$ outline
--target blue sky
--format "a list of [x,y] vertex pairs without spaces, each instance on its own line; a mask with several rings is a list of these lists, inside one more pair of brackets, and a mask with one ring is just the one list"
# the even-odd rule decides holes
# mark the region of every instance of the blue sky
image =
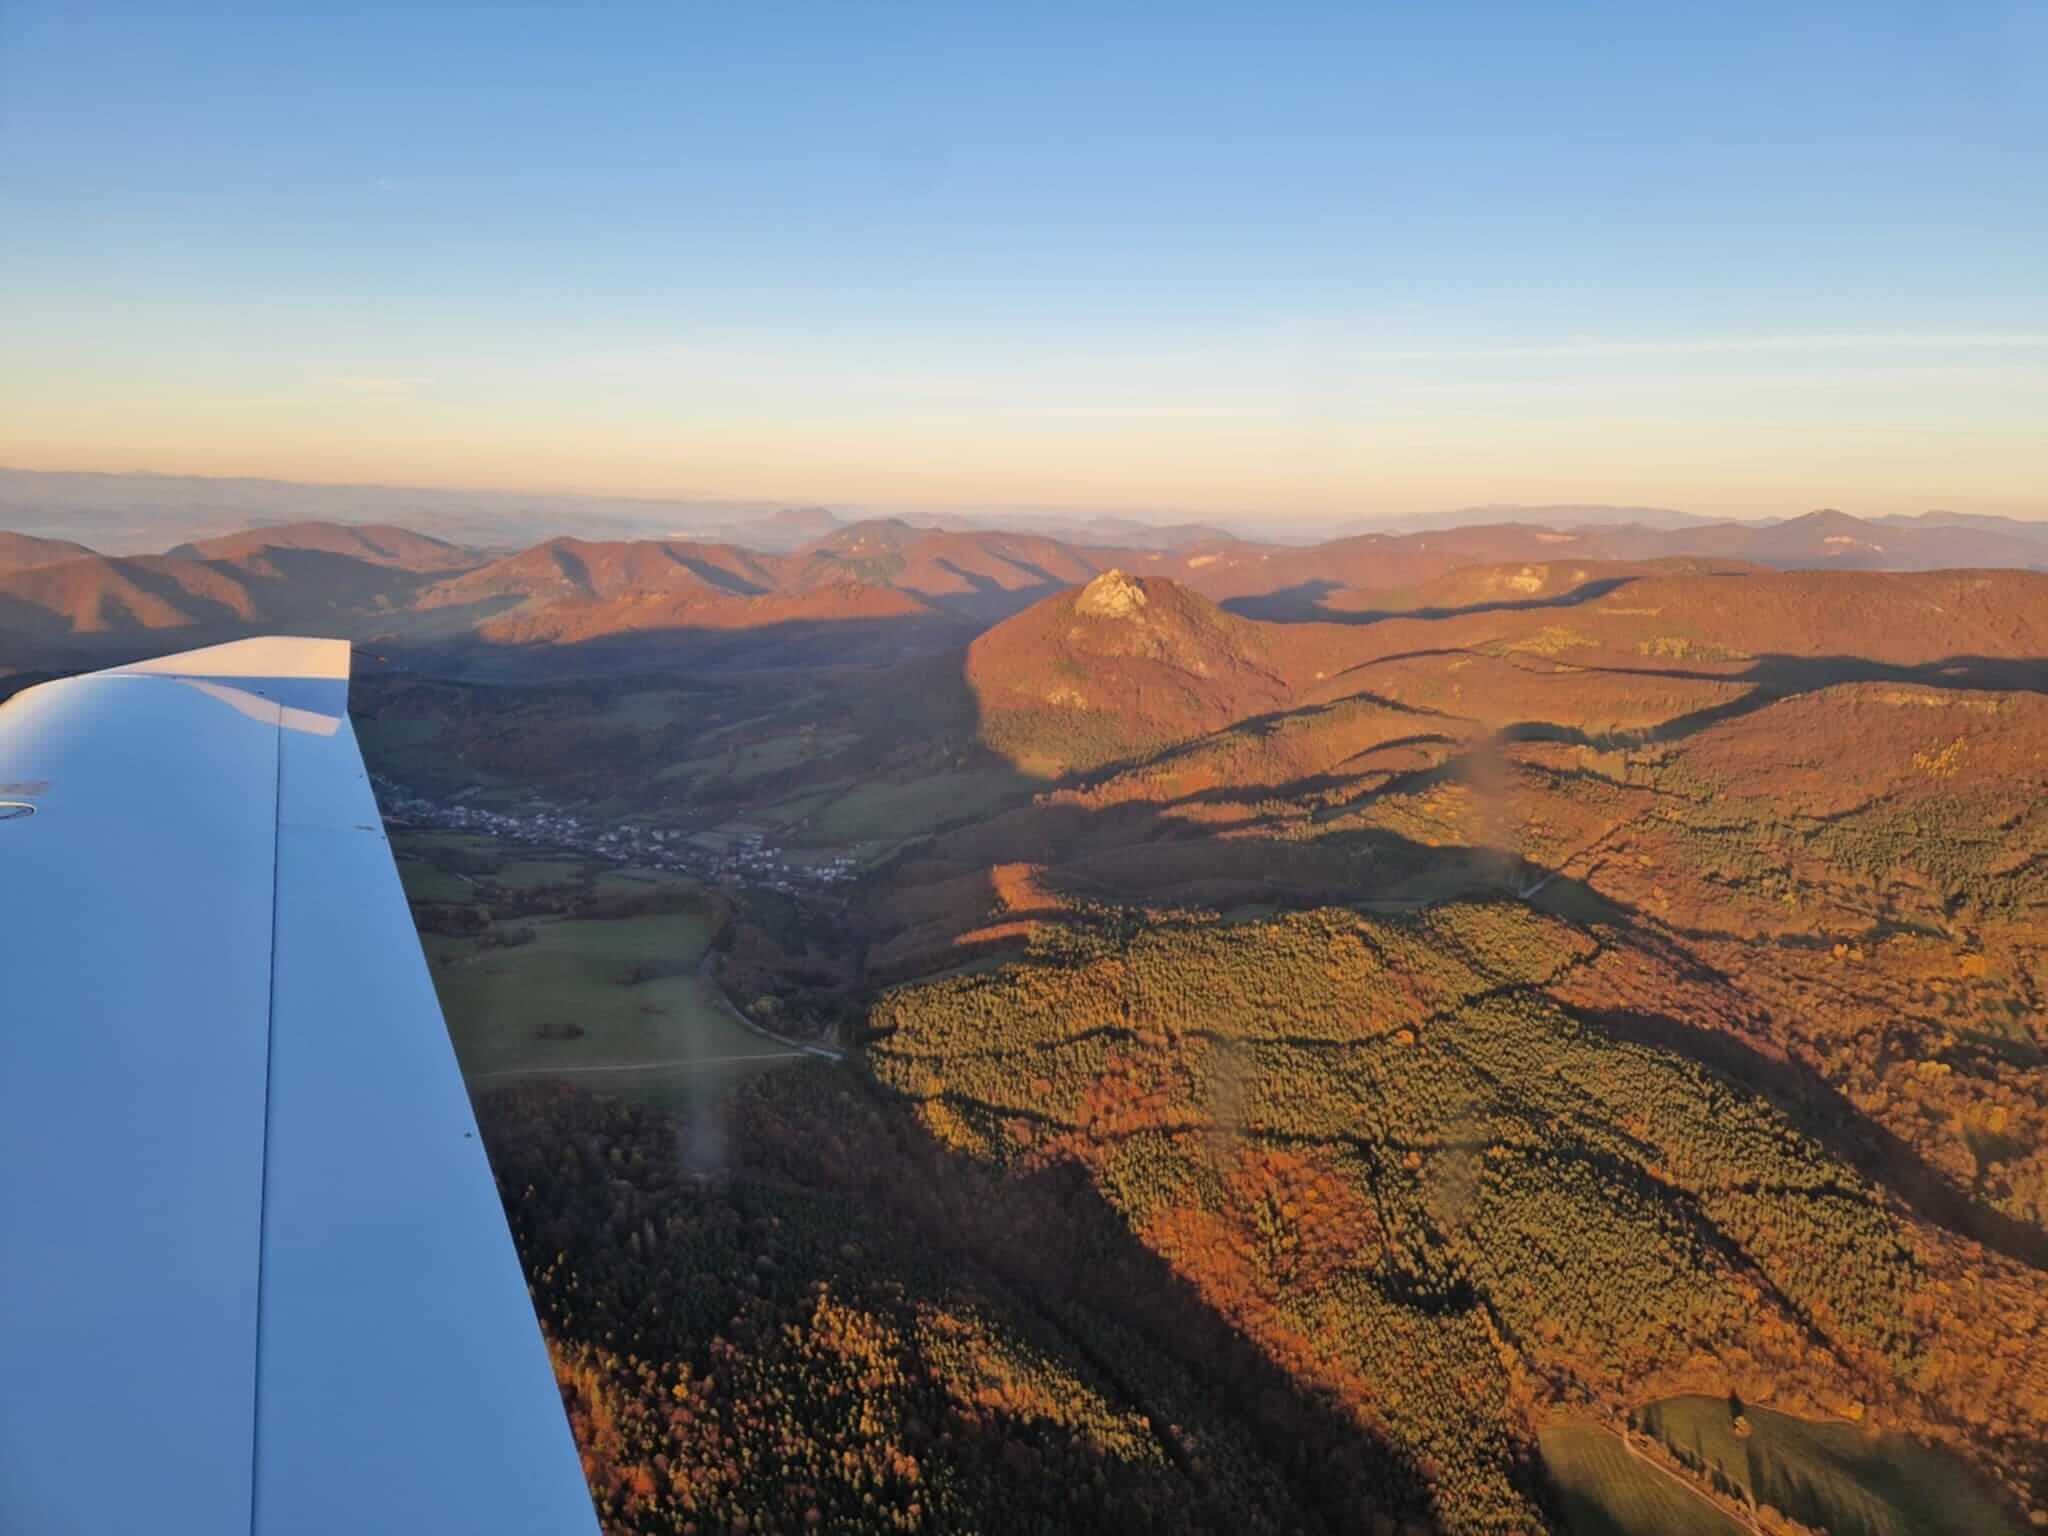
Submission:
[[1338,516],[1497,500],[1643,500],[1730,513],[1954,507],[2048,515],[2048,6],[1377,6],[97,5],[8,0],[0,24],[0,463],[906,504],[1054,504]]

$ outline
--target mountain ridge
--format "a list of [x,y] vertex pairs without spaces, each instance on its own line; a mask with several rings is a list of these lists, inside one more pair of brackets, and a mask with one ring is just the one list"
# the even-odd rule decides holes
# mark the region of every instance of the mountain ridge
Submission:
[[783,553],[700,539],[593,540],[566,533],[501,556],[389,525],[321,522],[279,525],[186,542],[158,556],[107,556],[73,543],[15,534],[0,541],[0,628],[109,646],[159,636],[225,638],[259,624],[428,643],[575,644],[600,637],[618,647],[639,631],[669,654],[695,630],[716,630],[727,655],[750,624],[918,621],[904,642],[914,648],[938,643],[951,630],[979,631],[1114,568],[1141,582],[1164,578],[1242,618],[1303,623],[1355,623],[1411,601],[1452,601],[1449,587],[1422,598],[1459,571],[1498,567],[1490,594],[1468,587],[1460,601],[1515,601],[1547,596],[1559,574],[1673,559],[1795,569],[1894,571],[1958,568],[2048,569],[2048,541],[1974,523],[1874,522],[1827,509],[1766,526],[1714,522],[1663,530],[1625,524],[1565,530],[1509,521],[1405,533],[1365,532],[1307,547],[1215,536],[1165,547],[1080,546],[1035,533],[927,528],[900,518],[841,523]]

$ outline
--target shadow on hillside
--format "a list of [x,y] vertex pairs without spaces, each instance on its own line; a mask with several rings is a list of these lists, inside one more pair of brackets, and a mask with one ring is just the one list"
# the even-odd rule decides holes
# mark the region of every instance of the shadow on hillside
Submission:
[[[66,612],[61,596],[37,600],[0,593],[0,635],[14,648],[33,648],[35,665],[45,670],[105,667],[266,634],[284,633],[354,639],[398,620],[419,591],[446,573],[422,574],[384,566],[327,551],[277,548],[249,560],[175,560],[154,556],[122,559],[115,567],[121,585],[86,591],[79,613]],[[48,567],[49,572],[83,571],[97,579],[104,563],[93,559]],[[131,592],[150,600],[138,614]]]
[[1351,589],[1339,582],[1321,578],[1266,594],[1225,599],[1218,606],[1242,618],[1278,623],[1316,622],[1365,626],[1391,619],[1443,619],[1495,612],[1569,608],[1594,601],[1638,579],[1632,575],[1589,581],[1556,596],[1492,601],[1466,605],[1368,610],[1331,609],[1323,605],[1326,598]]
[[1693,1059],[1763,1097],[1802,1130],[1853,1167],[1862,1176],[1896,1194],[1922,1219],[1968,1238],[2001,1255],[2038,1269],[2048,1269],[2048,1233],[1972,1198],[1898,1137],[1860,1110],[1810,1068],[1792,1059],[1764,1054],[1732,1034],[1694,1026],[1668,1015],[1639,1011],[1572,1009],[1575,1016],[1613,1037]]
[[[1071,786],[1101,785],[1135,769],[1167,768],[1206,751],[1222,739],[1267,737],[1359,701],[1417,718],[1416,732],[1374,742],[1371,753],[1413,748],[1442,754],[1437,761],[1407,770],[1346,773],[1337,769],[1284,782],[1215,787],[1176,797],[1174,805],[1218,809],[1274,802],[1322,801],[1318,820],[1352,812],[1383,798],[1419,794],[1442,784],[1471,783],[1485,775],[1500,747],[1520,743],[1556,743],[1606,751],[1678,742],[1800,695],[1847,684],[1888,683],[1947,691],[2048,691],[2048,658],[1992,658],[1962,655],[1914,667],[1879,663],[1851,656],[1764,655],[1739,672],[1583,666],[1585,673],[1639,677],[1651,682],[1673,678],[1750,686],[1740,697],[1639,729],[1599,732],[1546,720],[1514,720],[1489,732],[1468,721],[1363,690],[1338,700],[1253,716],[1142,758],[1112,764],[1072,778]],[[1115,807],[1117,815],[1142,817],[1162,809],[1158,801],[1134,800]],[[1403,652],[1352,668],[1357,673],[1384,661],[1464,652]],[[1208,828],[1190,819],[1184,835],[1201,835]],[[1443,721],[1444,730],[1422,729],[1430,721]]]
[[[1687,714],[1651,728],[1597,739],[1608,745],[1653,744],[1683,740],[1724,721],[1757,712],[1789,698],[1841,685],[1887,683],[1951,691],[2048,692],[2048,658],[2006,658],[1960,655],[1916,666],[1889,664],[1846,655],[1814,656],[1765,654],[1742,672],[1720,673],[1676,669],[1588,668],[1611,675],[1665,677],[1751,684],[1752,692],[1734,701]],[[1580,733],[1547,739],[1593,741]],[[1542,727],[1533,724],[1518,728],[1532,733]],[[1519,739],[1540,739],[1532,734]]]
[[413,572],[331,552],[311,549],[273,548],[263,550],[260,559],[241,561],[213,560],[202,562],[228,579],[247,586],[257,601],[257,623],[293,623],[350,620],[407,606],[419,591],[447,578],[448,571]]
[[[930,837],[898,855],[888,872],[903,922],[928,924],[934,942],[902,974],[929,977],[946,961],[946,933],[1067,921],[1072,906],[1094,904],[1088,920],[1135,927],[1159,920],[1148,908],[1179,903],[1252,918],[1276,908],[1342,904],[1378,914],[1463,898],[1518,899],[1598,930],[1603,945],[1661,944],[1641,915],[1582,880],[1493,847],[1433,844],[1389,829],[1347,829],[1303,840],[1258,802],[1325,798],[1351,810],[1377,796],[1454,780],[1483,782],[1486,756],[1502,740],[1592,740],[1571,727],[1524,720],[1486,738],[1477,754],[1450,736],[1419,729],[1410,740],[1446,751],[1442,761],[1343,795],[1361,781],[1338,773],[1276,785],[1208,790],[1177,805],[1245,810],[1224,839],[1217,823],[1169,815],[1170,805],[1148,800],[1101,807],[1047,802],[1012,807],[981,820],[930,811]],[[1201,1398],[1244,1422],[1293,1486],[1309,1489],[1328,1529],[1355,1529],[1368,1499],[1418,1514],[1431,1508],[1427,1480],[1415,1465],[1302,1386],[1146,1245],[1078,1168],[1051,1166],[1005,1178],[935,1142],[903,1102],[883,1094],[901,1156],[871,1158],[816,1130],[763,1150],[764,1171],[840,1195],[848,1206],[887,1213],[913,1246],[960,1268],[982,1267],[1029,1300],[1072,1349],[1142,1402],[1146,1371],[1115,1331],[1193,1375]],[[1850,1166],[1896,1193],[1923,1217],[2031,1265],[2048,1263],[2048,1236],[1980,1204],[1808,1068],[1769,1057],[1732,1033],[1641,1008],[1575,1012],[1603,1034],[1698,1064],[1760,1096]],[[944,728],[977,735],[980,721],[958,663],[959,629],[932,655],[920,620],[793,624],[784,635],[679,629],[630,639],[636,665],[785,665],[839,665],[829,684],[875,740]],[[1681,716],[1625,739],[1674,741],[1786,698],[1843,682],[1885,682],[1951,689],[2048,688],[2048,663],[1964,656],[1910,668],[1849,658],[1764,655],[1739,672],[1615,668],[1625,674],[1748,682],[1751,691],[1735,703]],[[622,664],[601,641],[559,648],[541,664],[570,671],[617,671]],[[1000,960],[1031,940],[1023,931],[985,936],[949,958],[967,966]],[[1039,864],[1046,899],[1022,906],[1001,885],[995,866]],[[1004,1434],[1052,1445],[1061,1433],[1041,1421],[1003,1418]],[[895,670],[870,672],[872,691],[854,679],[868,646]],[[1174,1431],[1165,1437],[1169,1454],[1193,1468]],[[505,648],[508,665],[526,658],[525,648]]]
[[[927,852],[937,865],[966,871],[998,864],[1043,864],[1039,876],[1047,891],[1068,901],[1227,911],[1264,905],[1289,908],[1360,904],[1380,910],[1412,909],[1446,900],[1543,897],[1545,909],[1599,914],[1602,920],[1620,920],[1628,911],[1576,879],[1499,848],[1423,843],[1386,828],[1358,828],[1306,839],[1281,834],[1281,827],[1262,818],[1234,823],[1224,838],[1202,822],[1175,818],[1156,802],[1131,802],[1098,810],[1070,804],[1030,804],[944,836]],[[1285,796],[1281,789],[1257,798]]]
[[752,597],[764,594],[770,589],[759,583],[745,578],[670,543],[664,543],[660,547],[671,561],[684,568],[709,585],[731,595]]
[[37,604],[0,592],[0,646],[4,646],[4,657],[10,664],[48,669],[55,659],[51,654],[59,646],[68,646],[73,640],[68,628],[57,620],[50,611]]
[[130,585],[147,597],[168,605],[180,621],[155,628],[137,616],[125,598],[109,592],[93,597],[90,612],[75,616],[51,605],[0,592],[0,634],[26,663],[48,671],[59,658],[87,667],[121,664],[144,657],[239,638],[258,632],[259,625],[218,600],[193,596],[159,573],[139,568],[126,572]]
[[[816,1132],[756,1140],[743,1155],[759,1170],[841,1198],[855,1210],[880,1214],[948,1272],[991,1274],[1028,1305],[1074,1355],[1147,1413],[1165,1451],[1199,1487],[1232,1469],[1208,1467],[1199,1429],[1180,1421],[1201,1410],[1240,1425],[1303,1504],[1302,1513],[1332,1533],[1371,1529],[1374,1511],[1411,1517],[1427,1514],[1435,1501],[1427,1478],[1411,1459],[1359,1424],[1313,1385],[1296,1380],[1133,1232],[1124,1216],[1106,1201],[1085,1169],[1064,1160],[1004,1172],[940,1144],[922,1124],[912,1102],[863,1078],[855,1091],[877,1111],[894,1155],[834,1155],[859,1148],[821,1147]],[[1177,1506],[1161,1513],[1174,1529],[1219,1529]],[[1178,1400],[1162,1396],[1161,1384],[1178,1376],[1189,1390]],[[1052,1427],[1037,1418],[1014,1431],[1034,1439]]]
[[[168,612],[186,615],[195,627],[209,629],[259,623],[263,614],[260,598],[262,584],[225,562],[208,564],[222,575],[228,589],[246,585],[258,599],[255,613],[245,616],[234,604],[199,591],[179,581],[159,564],[143,558],[124,562],[118,569],[130,584],[163,605]],[[124,616],[135,617],[125,604],[110,594],[99,597],[93,618],[98,621],[112,620],[115,611]]]
[[[1157,804],[1127,804],[1096,811],[1072,805],[1035,805],[937,841],[934,866],[966,870],[1015,860],[1044,863],[1038,879],[1058,901],[1018,915],[1020,925],[1102,921],[1102,908],[1120,910],[1132,931],[1178,909],[1256,916],[1339,905],[1376,917],[1395,917],[1450,902],[1515,900],[1600,933],[1604,945],[1634,946],[1708,986],[1727,984],[1681,947],[1645,927],[1639,911],[1589,882],[1493,847],[1425,845],[1383,829],[1351,831],[1306,842],[1248,834],[1217,840],[1196,827],[1168,824]],[[1567,1010],[1608,1035],[1698,1062],[1759,1096],[1863,1176],[1898,1195],[1919,1217],[2033,1268],[2048,1268],[2048,1233],[1980,1201],[1803,1063],[1761,1052],[1735,1034],[1643,1009],[1597,1009],[1567,1005]],[[947,946],[935,930],[921,951],[900,947],[891,984],[1020,958],[1032,936],[983,927],[964,945]],[[981,897],[994,907],[998,894],[990,883]]]
[[972,622],[936,612],[886,617],[776,621],[750,626],[671,625],[569,641],[499,642],[468,634],[437,638],[394,631],[390,644],[408,654],[413,669],[497,680],[549,680],[683,668],[754,671],[847,666],[878,667],[960,648],[976,629]]
[[[1752,684],[1750,692],[1729,704],[1693,712],[1640,731],[1600,736],[1542,721],[1522,721],[1475,739],[1424,731],[1401,740],[1442,753],[1435,763],[1403,772],[1317,775],[1282,783],[1210,788],[1167,801],[1139,799],[1100,805],[1041,799],[934,840],[921,854],[956,878],[999,865],[1043,865],[1036,877],[1056,903],[1046,910],[1006,913],[993,885],[983,889],[989,936],[950,956],[937,941],[900,954],[892,981],[951,966],[979,967],[1013,957],[1029,942],[1030,924],[1066,920],[1060,908],[1098,903],[1125,910],[1132,924],[1153,921],[1147,909],[1200,907],[1226,915],[1336,904],[1387,916],[1453,900],[1510,898],[1655,951],[1690,973],[1701,964],[1658,934],[1637,910],[1585,879],[1497,847],[1426,843],[1384,827],[1348,828],[1303,838],[1301,805],[1322,803],[1316,822],[1359,810],[1379,799],[1461,782],[1482,796],[1499,795],[1500,748],[1515,741],[1563,741],[1601,748],[1677,741],[1801,694],[1844,684],[1885,683],[1946,691],[2048,691],[2048,659],[1959,655],[1912,667],[1855,657],[1766,654],[1738,672],[1620,669],[1649,678],[1675,676]],[[2048,1268],[2048,1233],[1988,1206],[1801,1063],[1766,1056],[1732,1034],[1639,1009],[1588,1014],[1608,1033],[1697,1061],[1760,1095],[1864,1176],[1896,1193],[1921,1218],[2031,1267]],[[1232,726],[1270,729],[1319,705]],[[1144,761],[1162,764],[1212,738],[1201,738]],[[933,941],[944,930],[944,913],[925,918]],[[1006,915],[1020,932],[1000,931]],[[1114,769],[1078,782],[1102,782]]]
[[[1918,665],[1884,663],[1849,655],[1815,656],[1767,652],[1739,670],[1631,667],[1576,663],[1573,672],[1658,682],[1671,679],[1749,686],[1749,691],[1737,698],[1638,729],[1590,732],[1576,726],[1541,720],[1510,721],[1494,732],[1501,741],[1546,741],[1610,749],[1675,742],[1797,696],[1843,685],[1885,683],[1947,691],[2048,692],[2048,657],[2009,658],[1957,655]],[[1388,663],[1469,654],[1455,648],[1405,651],[1369,659],[1345,669],[1344,676],[1365,673]],[[1271,728],[1331,707],[1314,705],[1228,726],[1219,736],[1248,724]],[[1200,744],[1198,740],[1170,750],[1185,751]],[[1379,699],[1362,692],[1348,698]]]
[[1039,579],[1029,586],[1008,588],[984,575],[968,571],[947,560],[935,562],[970,585],[970,594],[927,595],[924,600],[936,608],[982,628],[991,627],[1060,592],[1070,589],[1072,584],[1060,581],[1034,567],[1026,568]]
[[[1367,1532],[1376,1513],[1410,1517],[1429,1513],[1434,1499],[1424,1470],[1271,1360],[1132,1233],[1080,1168],[1062,1163],[1007,1174],[937,1143],[907,1101],[838,1069],[807,1063],[756,1081],[736,1099],[668,1116],[670,1145],[724,1147],[717,1174],[689,1170],[612,1145],[600,1200],[591,1198],[589,1162],[605,1156],[607,1135],[656,1115],[646,1107],[607,1112],[588,1090],[559,1083],[498,1088],[478,1101],[478,1117],[501,1189],[525,1191],[505,1209],[552,1342],[616,1353],[723,1377],[715,1335],[745,1355],[756,1327],[747,1293],[802,1318],[815,1288],[847,1307],[933,1308],[939,1327],[895,1333],[864,1361],[871,1373],[861,1390],[906,1399],[914,1415],[894,1426],[932,1474],[947,1467],[967,1500],[1005,1499],[979,1511],[992,1531],[1054,1530]],[[1138,1436],[1158,1453],[1117,1449],[1053,1416],[1059,1379],[1031,1358],[1040,1351],[1122,1412],[1139,1414]],[[714,1270],[700,1278],[723,1293],[708,1306],[696,1295],[688,1247],[701,1231],[730,1242],[729,1212],[747,1224],[746,1250],[773,1250],[736,1287]],[[918,1387],[960,1376],[957,1338],[974,1336],[950,1317],[1024,1345],[1018,1360],[993,1350],[970,1363],[979,1391],[967,1399],[930,1394],[937,1418],[924,1418]],[[801,1404],[787,1404],[781,1430],[799,1444],[808,1429]],[[680,1276],[682,1299],[662,1291],[655,1264]],[[560,1306],[562,1274],[578,1275],[573,1306]],[[1084,1399],[1080,1421],[1100,1431],[1101,1413]],[[671,1263],[645,1241],[686,1245]],[[629,1263],[621,1233],[636,1229]],[[908,1370],[882,1355],[898,1349]]]

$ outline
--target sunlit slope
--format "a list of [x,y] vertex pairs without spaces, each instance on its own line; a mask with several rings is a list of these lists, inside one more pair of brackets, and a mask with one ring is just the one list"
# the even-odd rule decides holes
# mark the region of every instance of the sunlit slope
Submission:
[[95,553],[85,545],[66,540],[34,536],[0,530],[0,573],[90,556]]
[[1432,1468],[1433,1521],[1444,1531],[1479,1531],[1538,1516],[1525,1458],[1539,1407],[1593,1402],[1617,1417],[1641,1399],[1690,1387],[1947,1437],[1969,1422],[1975,1451],[2020,1479],[2037,1478],[2048,1400],[2029,1387],[2048,1367],[2036,1325],[2048,1296],[2037,1268],[1985,1251],[1902,1202],[1830,1144],[1832,1128],[1807,1106],[1785,1104],[1580,999],[1624,936],[1499,901],[1440,906],[1409,920],[1326,910],[1229,924],[1159,913],[1135,930],[1107,911],[1077,912],[1009,965],[891,991],[875,1012],[869,1058],[880,1079],[915,1102],[932,1137],[1018,1179],[1049,1166],[1078,1166],[1143,1244],[1294,1376],[1336,1397],[1358,1426]]
[[167,552],[170,557],[214,561],[239,562],[297,554],[325,555],[424,575],[464,570],[482,564],[483,557],[474,550],[390,524],[347,524],[311,521],[260,527],[243,532],[212,537],[178,545]]
[[[1230,654],[1262,657],[1278,699],[1247,689],[1149,738],[1135,731],[1021,808],[936,838],[877,901],[872,1063],[945,1145],[999,1170],[1078,1165],[1138,1239],[1296,1373],[1351,1401],[1357,1420],[1437,1468],[1445,1530],[1535,1519],[1522,1469],[1543,1408],[1590,1404],[1610,1422],[1659,1392],[1695,1390],[1863,1422],[1958,1448],[2019,1501],[2038,1497],[2048,1425],[2048,1204],[2048,578],[2015,572],[1783,573],[1703,566],[1465,572],[1386,617],[1230,631]],[[1153,658],[1079,646],[1080,620],[1049,603],[983,638],[1032,637],[1039,663],[1085,653],[1087,686],[1108,701]],[[991,667],[983,716],[1052,760],[1072,736],[1035,709],[1003,715]],[[1412,1380],[1464,1381],[1457,1399],[1426,1399]]]
[[1027,772],[1048,778],[1099,766],[1189,738],[1282,703],[1293,690],[1288,672],[1297,648],[1281,630],[1235,617],[1170,580],[1132,578],[1112,569],[1077,589],[1048,599],[981,636],[967,653],[966,678],[978,704],[982,739]]

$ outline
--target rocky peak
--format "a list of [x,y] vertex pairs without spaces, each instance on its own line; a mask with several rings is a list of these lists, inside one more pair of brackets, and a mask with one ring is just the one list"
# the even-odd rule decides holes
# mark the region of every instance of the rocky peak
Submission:
[[1113,568],[1096,577],[1083,587],[1075,602],[1075,612],[1095,617],[1115,619],[1132,617],[1147,605],[1148,599],[1141,585],[1118,569]]

